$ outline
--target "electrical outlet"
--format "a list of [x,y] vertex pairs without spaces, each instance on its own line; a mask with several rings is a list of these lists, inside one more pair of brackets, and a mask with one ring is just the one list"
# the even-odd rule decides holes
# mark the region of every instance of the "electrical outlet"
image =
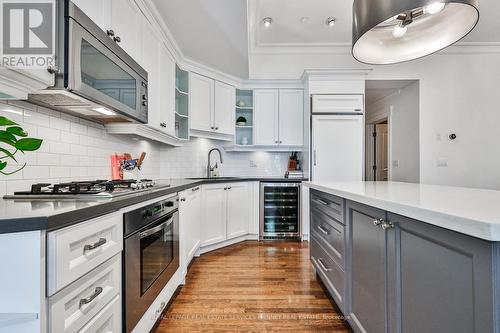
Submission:
[[394,160],[392,161],[392,165],[394,168],[398,168],[399,166],[399,160]]
[[256,168],[257,166],[256,162],[254,160],[250,160],[249,163],[250,167],[252,168]]

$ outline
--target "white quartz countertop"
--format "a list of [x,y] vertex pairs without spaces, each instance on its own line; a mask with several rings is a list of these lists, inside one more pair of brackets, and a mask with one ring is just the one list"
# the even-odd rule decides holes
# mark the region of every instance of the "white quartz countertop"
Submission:
[[395,182],[323,182],[305,182],[304,185],[311,188],[374,207],[468,235],[490,241],[500,241],[500,191],[457,187]]

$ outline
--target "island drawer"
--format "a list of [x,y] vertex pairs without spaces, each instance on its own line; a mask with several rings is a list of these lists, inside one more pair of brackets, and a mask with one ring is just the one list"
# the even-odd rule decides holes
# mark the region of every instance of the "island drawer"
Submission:
[[345,226],[337,221],[331,218],[316,208],[311,208],[311,229],[312,233],[321,244],[331,258],[335,260],[340,267],[344,269],[345,238]]
[[47,233],[47,259],[48,263],[47,272],[47,290],[48,296],[54,295],[58,291],[92,270],[96,267],[122,251],[123,247],[123,217],[121,213],[114,213],[62,229]]
[[316,269],[316,272],[319,276],[340,308],[344,311],[345,279],[345,272],[326,252],[322,247],[317,239],[313,235],[311,238],[311,260]]
[[94,270],[53,296],[49,298],[49,322],[50,332],[66,333],[79,331],[83,327],[99,313],[109,303],[115,298],[119,297],[121,289],[121,256],[117,255]]
[[344,218],[344,203],[343,199],[330,194],[314,190],[311,190],[310,195],[310,204],[311,208],[316,208],[332,218],[345,225]]

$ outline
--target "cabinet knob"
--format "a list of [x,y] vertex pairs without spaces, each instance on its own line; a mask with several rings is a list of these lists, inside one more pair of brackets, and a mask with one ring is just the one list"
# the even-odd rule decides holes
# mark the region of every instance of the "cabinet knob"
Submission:
[[280,139],[279,143],[282,144],[282,141]]
[[218,130],[219,128],[220,127],[215,127],[215,130]]
[[147,101],[143,101],[142,104],[142,106],[147,106]]
[[166,127],[166,123],[160,123],[160,127],[165,128]]
[[373,221],[373,225],[376,226],[381,226],[383,222],[383,219],[374,219]]
[[393,229],[394,228],[394,224],[391,222],[384,221],[381,226],[383,230]]
[[117,43],[120,43],[121,42],[121,38],[118,36],[114,37],[113,36],[113,40]]
[[181,202],[185,202],[186,200],[186,198],[181,198],[180,200]]
[[110,36],[114,36],[115,34],[114,30],[110,29],[106,31],[107,35]]
[[55,74],[59,73],[59,68],[55,66],[49,66],[48,65],[47,70],[50,74]]

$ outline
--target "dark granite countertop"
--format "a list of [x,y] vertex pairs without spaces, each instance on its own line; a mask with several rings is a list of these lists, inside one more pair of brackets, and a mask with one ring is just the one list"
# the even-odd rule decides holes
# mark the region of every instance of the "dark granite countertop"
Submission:
[[173,179],[159,182],[163,183],[169,183],[171,187],[163,187],[115,198],[64,199],[37,199],[33,200],[19,199],[0,199],[0,233],[9,233],[39,230],[55,230],[113,212],[129,206],[188,189],[202,184],[236,182],[241,181],[282,182],[302,182],[308,179],[297,179],[254,177],[231,177],[232,178],[209,179]]

